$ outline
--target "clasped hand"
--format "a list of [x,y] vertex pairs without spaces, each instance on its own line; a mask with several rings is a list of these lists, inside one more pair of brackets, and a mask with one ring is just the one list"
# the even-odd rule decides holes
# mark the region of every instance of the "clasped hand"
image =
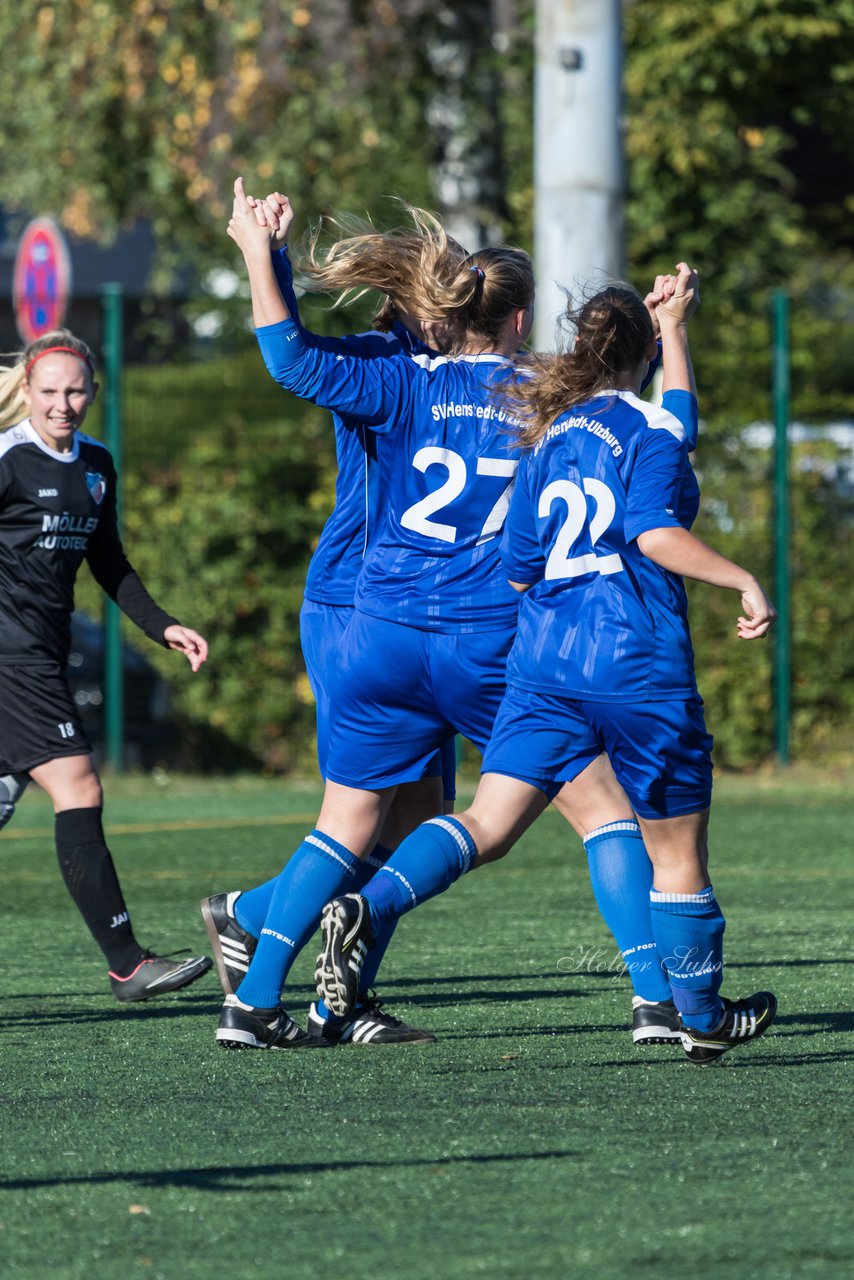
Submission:
[[245,193],[242,177],[238,177],[234,184],[234,198],[232,214],[226,231],[246,256],[263,248],[266,252],[271,247],[279,247],[285,244],[294,215],[289,199],[280,192],[275,192],[260,200]]

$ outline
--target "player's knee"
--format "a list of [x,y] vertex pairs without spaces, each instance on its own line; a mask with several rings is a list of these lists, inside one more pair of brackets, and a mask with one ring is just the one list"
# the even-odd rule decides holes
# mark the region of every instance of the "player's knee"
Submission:
[[75,789],[75,798],[74,807],[87,808],[103,808],[103,794],[99,778],[95,773],[84,779]]

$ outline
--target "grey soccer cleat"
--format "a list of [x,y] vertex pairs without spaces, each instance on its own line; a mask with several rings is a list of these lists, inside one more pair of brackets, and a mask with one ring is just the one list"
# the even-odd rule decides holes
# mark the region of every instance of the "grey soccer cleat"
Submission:
[[180,961],[173,957],[157,955],[151,952],[145,952],[143,958],[131,974],[123,978],[109,971],[110,984],[113,994],[121,1002],[141,1002],[179,989],[192,983],[205,974],[213,966],[209,957],[198,957]]

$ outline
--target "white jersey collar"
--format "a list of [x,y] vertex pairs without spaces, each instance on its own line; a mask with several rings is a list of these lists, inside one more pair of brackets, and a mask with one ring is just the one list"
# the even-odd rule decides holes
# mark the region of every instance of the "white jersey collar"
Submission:
[[53,459],[62,463],[72,463],[79,457],[79,433],[75,433],[71,450],[66,452],[57,451],[48,446],[35,429],[29,418],[21,422],[12,430],[22,430],[29,441],[37,446],[40,450]]

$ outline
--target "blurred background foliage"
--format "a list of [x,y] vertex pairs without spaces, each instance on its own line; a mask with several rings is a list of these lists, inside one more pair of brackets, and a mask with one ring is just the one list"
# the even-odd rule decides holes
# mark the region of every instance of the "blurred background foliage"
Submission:
[[[149,333],[150,361],[126,372],[125,514],[128,550],[156,597],[214,641],[209,672],[193,681],[168,654],[153,654],[173,683],[192,765],[217,769],[252,761],[274,771],[302,767],[311,761],[312,708],[298,650],[297,617],[308,556],[333,499],[332,435],[324,416],[285,396],[265,375],[247,327],[247,306],[233,247],[224,235],[233,176],[243,172],[249,191],[285,190],[298,210],[297,230],[330,211],[368,212],[381,224],[396,220],[391,195],[436,209],[471,242],[502,239],[532,247],[533,0],[472,0],[451,4],[390,0],[20,0],[0,11],[0,38],[15,62],[0,84],[0,173],[6,206],[55,215],[73,233],[108,240],[135,219],[152,223],[158,247],[151,297],[169,297],[185,325]],[[639,287],[683,257],[702,271],[704,303],[693,333],[703,424],[697,460],[705,497],[698,532],[770,581],[770,457],[765,439],[743,429],[770,416],[769,290],[785,285],[792,297],[792,419],[819,426],[854,419],[854,222],[849,158],[854,148],[854,0],[820,6],[801,0],[627,0],[624,5],[627,274]],[[849,435],[824,433],[793,446],[794,754],[851,759],[850,544],[854,476]],[[708,588],[691,588],[699,673],[722,764],[751,767],[771,754],[770,648],[735,644],[733,600]],[[338,313],[312,298],[304,317],[320,331],[352,331],[368,324],[369,305]],[[95,588],[81,582],[81,603],[97,608]]]

